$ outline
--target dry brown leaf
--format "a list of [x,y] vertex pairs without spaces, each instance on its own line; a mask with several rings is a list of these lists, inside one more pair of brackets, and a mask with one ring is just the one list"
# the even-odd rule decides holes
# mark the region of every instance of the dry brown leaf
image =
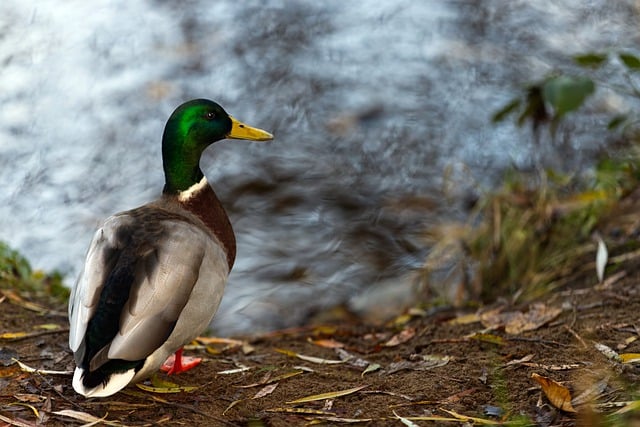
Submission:
[[562,309],[557,307],[550,307],[541,303],[536,303],[531,305],[527,313],[521,314],[521,316],[516,316],[506,323],[505,328],[505,332],[515,335],[527,331],[535,330],[553,320],[560,314],[562,313]]
[[279,383],[274,383],[268,385],[264,387],[255,394],[252,398],[253,399],[257,399],[268,395],[272,393],[277,387]]
[[19,295],[15,292],[11,290],[0,290],[0,294],[1,293],[13,303],[22,307],[28,310],[40,313],[45,313],[49,311],[46,307],[26,300]]
[[416,331],[415,328],[408,327],[404,329],[399,333],[390,338],[387,342],[381,345],[387,347],[392,347],[404,343],[408,341],[415,336]]
[[571,403],[571,393],[566,387],[555,381],[547,377],[542,376],[533,372],[530,377],[537,382],[541,386],[544,393],[552,404],[556,407],[567,412],[576,412]]
[[509,366],[517,364],[522,364],[528,362],[529,362],[533,359],[534,355],[532,354],[528,354],[520,359],[512,360],[506,363],[505,366]]
[[550,307],[541,303],[536,303],[531,305],[526,313],[518,311],[506,312],[500,312],[496,310],[484,313],[480,316],[482,323],[486,328],[497,329],[503,327],[508,334],[516,335],[526,331],[535,330],[554,319],[562,312],[562,308]]
[[321,347],[328,348],[342,348],[346,345],[333,339],[320,339],[314,340],[310,338],[309,337],[308,341],[313,344]]
[[35,424],[24,422],[26,421],[16,419],[12,419],[4,416],[0,413],[0,421],[6,422],[8,426],[9,425],[19,427],[34,427]]
[[425,371],[444,366],[451,360],[450,356],[420,355],[410,355],[411,361],[402,361],[389,364],[386,370],[387,375],[403,370],[408,370]]

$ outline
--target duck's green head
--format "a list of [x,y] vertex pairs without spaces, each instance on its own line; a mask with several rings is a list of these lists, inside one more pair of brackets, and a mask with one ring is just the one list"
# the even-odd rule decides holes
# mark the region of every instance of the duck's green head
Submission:
[[269,133],[260,129],[251,127],[229,116],[221,106],[212,101],[204,99],[195,99],[181,105],[173,112],[165,126],[162,149],[165,180],[164,193],[175,194],[188,189],[193,185],[199,182],[204,176],[199,166],[200,159],[203,152],[208,146],[215,142],[226,138],[259,141],[271,140],[273,136]]

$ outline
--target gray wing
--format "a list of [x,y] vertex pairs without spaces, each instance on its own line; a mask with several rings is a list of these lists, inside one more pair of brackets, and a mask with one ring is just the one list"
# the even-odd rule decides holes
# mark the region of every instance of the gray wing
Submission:
[[[208,233],[185,221],[166,219],[154,224],[155,233],[139,233],[136,243],[134,282],[131,286],[130,295],[121,312],[119,331],[109,346],[104,348],[94,359],[91,364],[98,367],[107,357],[111,359],[142,360],[161,346],[174,329],[179,320],[194,327],[187,327],[188,335],[183,338],[187,341],[202,331],[196,329],[206,327],[217,307],[229,271],[225,254]],[[96,234],[90,248],[85,266],[72,295],[70,340],[70,347],[75,351],[81,347],[89,319],[96,310],[101,290],[109,269],[113,268],[115,256],[122,251],[122,243],[118,237],[122,228],[129,228],[136,219],[126,215],[110,217]],[[191,305],[188,311],[184,310],[196,288],[199,302]]]

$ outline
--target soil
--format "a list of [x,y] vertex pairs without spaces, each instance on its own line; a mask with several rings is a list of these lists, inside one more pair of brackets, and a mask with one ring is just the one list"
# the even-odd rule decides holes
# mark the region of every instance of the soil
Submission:
[[[209,340],[184,352],[204,358],[202,364],[185,374],[170,376],[159,372],[155,387],[165,387],[160,393],[131,386],[109,398],[86,399],[73,392],[70,374],[26,373],[13,359],[40,370],[72,371],[73,361],[67,346],[66,306],[46,298],[4,289],[0,299],[0,425],[37,425],[60,426],[89,424],[91,418],[80,420],[72,417],[98,417],[107,425],[284,426],[316,424],[381,426],[414,425],[449,425],[482,423],[530,425],[628,425],[640,422],[640,415],[624,406],[635,398],[640,377],[640,364],[622,362],[628,353],[639,353],[640,273],[632,269],[611,278],[604,285],[578,286],[553,293],[533,306],[512,307],[496,305],[478,311],[443,309],[428,312],[414,309],[384,324],[371,325],[343,315],[330,322],[253,337],[237,337],[238,342]],[[551,400],[531,374],[537,374],[567,388],[570,397],[559,398],[563,391],[550,392]],[[195,390],[166,389],[166,380]],[[527,328],[512,320],[529,312]],[[292,401],[311,396],[309,401],[296,403]],[[342,395],[314,396],[343,391]]]

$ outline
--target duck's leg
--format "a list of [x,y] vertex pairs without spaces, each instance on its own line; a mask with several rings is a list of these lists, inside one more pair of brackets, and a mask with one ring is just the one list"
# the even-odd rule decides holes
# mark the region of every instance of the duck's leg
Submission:
[[170,375],[185,372],[193,368],[199,364],[203,360],[200,358],[182,356],[183,350],[182,347],[176,351],[175,354],[170,356],[163,364],[160,369]]

